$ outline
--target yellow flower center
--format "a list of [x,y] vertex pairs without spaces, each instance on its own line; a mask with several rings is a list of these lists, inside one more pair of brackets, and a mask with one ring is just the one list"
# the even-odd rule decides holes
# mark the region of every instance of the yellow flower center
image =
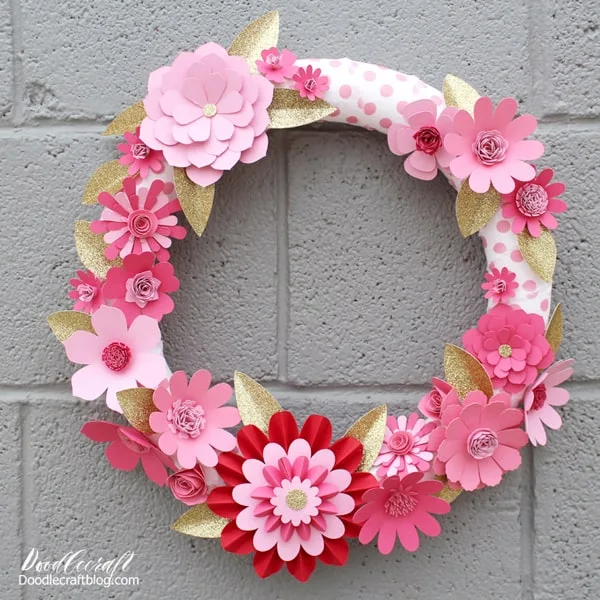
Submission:
[[217,113],[217,105],[211,103],[209,104],[204,105],[203,110],[204,116],[210,118],[216,115]]
[[301,490],[296,489],[289,492],[286,497],[286,503],[290,509],[295,510],[302,510],[306,506],[307,502],[307,496],[305,492]]
[[506,344],[502,344],[501,346],[500,344],[498,351],[501,357],[506,358],[507,358],[511,357],[512,353],[512,348],[510,345]]

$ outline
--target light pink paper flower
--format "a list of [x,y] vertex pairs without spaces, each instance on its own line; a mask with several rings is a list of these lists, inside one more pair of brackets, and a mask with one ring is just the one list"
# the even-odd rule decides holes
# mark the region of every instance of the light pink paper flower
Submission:
[[145,387],[154,388],[167,376],[167,366],[163,357],[155,352],[161,341],[160,332],[157,321],[143,315],[136,318],[128,329],[125,316],[118,308],[102,306],[91,317],[92,325],[95,332],[75,331],[64,343],[68,359],[75,363],[86,365],[72,376],[72,394],[85,400],[94,400],[107,390],[106,402],[109,408],[122,414],[122,410],[117,400],[116,392],[137,387],[138,383]]
[[246,60],[238,56],[229,56],[224,48],[214,43],[208,43],[191,52],[181,53],[169,67],[163,67],[151,73],[148,83],[148,94],[143,101],[147,116],[141,124],[140,137],[151,148],[162,151],[167,162],[174,167],[185,167],[188,177],[197,184],[205,187],[218,181],[225,170],[229,170],[239,162],[253,163],[265,156],[268,144],[266,129],[270,122],[267,110],[273,99],[273,85],[263,76],[251,74]]
[[447,108],[437,118],[437,107],[432,100],[424,99],[407,104],[402,110],[402,114],[408,125],[394,124],[388,129],[388,146],[393,153],[400,156],[410,154],[404,162],[405,171],[412,176],[422,180],[433,180],[437,174],[438,167],[447,168],[453,157],[444,147],[443,142],[445,136],[454,130],[453,119],[457,111],[453,108]]
[[559,429],[562,425],[561,415],[552,407],[565,405],[569,399],[569,392],[557,386],[565,382],[573,373],[573,359],[556,362],[544,372],[540,374],[534,383],[526,388],[524,395],[525,429],[533,446],[545,445],[547,441],[547,436],[544,425],[555,430]]
[[502,207],[502,215],[507,218],[512,218],[512,232],[519,235],[526,227],[533,237],[540,237],[543,226],[551,230],[557,229],[558,223],[552,213],[564,213],[567,209],[566,203],[557,197],[565,191],[565,184],[558,182],[550,183],[555,173],[549,168],[541,171],[535,178],[528,182],[518,181],[515,189],[509,194],[503,196],[504,203]]
[[174,497],[183,503],[190,506],[204,503],[207,500],[209,491],[204,470],[200,465],[196,465],[193,469],[181,469],[169,476],[167,483]]
[[432,378],[432,390],[423,396],[418,403],[418,408],[423,415],[435,421],[439,420],[443,401],[449,396],[454,396],[458,398],[457,394],[453,387],[445,381],[437,378]]
[[129,176],[134,176],[139,173],[142,178],[147,177],[150,172],[161,173],[164,169],[164,159],[161,151],[149,148],[139,137],[140,128],[137,127],[135,133],[129,132],[124,132],[125,143],[117,144],[117,149],[123,154],[119,159],[119,163],[123,165],[129,165],[128,172]]
[[324,94],[329,88],[330,81],[328,76],[321,76],[321,68],[313,69],[312,65],[308,65],[305,70],[301,66],[293,77],[295,83],[294,87],[299,93],[302,98],[308,98],[312,103],[317,98],[322,98]]
[[515,189],[515,180],[529,181],[535,177],[535,167],[523,161],[538,159],[543,153],[544,147],[540,141],[524,139],[534,132],[537,126],[537,120],[531,115],[525,114],[514,119],[518,106],[516,100],[509,98],[502,99],[494,111],[492,100],[487,97],[481,97],[475,102],[473,118],[466,110],[459,110],[454,119],[455,132],[447,135],[444,140],[444,145],[447,151],[455,156],[450,165],[450,170],[455,177],[462,179],[469,178],[469,184],[472,190],[478,193],[486,193],[491,185],[500,193],[507,194]]
[[262,60],[257,60],[256,63],[259,72],[263,75],[270,81],[276,83],[282,83],[287,79],[291,79],[296,73],[298,69],[294,64],[296,60],[296,55],[286,49],[279,51],[275,46],[261,51]]
[[77,278],[70,279],[70,285],[75,289],[69,290],[69,297],[75,301],[73,310],[91,314],[104,304],[104,299],[102,291],[103,280],[95,275],[90,271],[77,270]]
[[237,407],[223,406],[232,396],[232,387],[225,383],[220,383],[210,388],[211,374],[205,370],[198,370],[191,378],[188,385],[186,374],[182,371],[175,372],[170,378],[168,387],[162,386],[155,390],[153,398],[158,411],[151,413],[149,423],[152,430],[160,434],[158,445],[163,452],[170,456],[176,455],[178,461],[184,469],[192,469],[197,461],[206,467],[214,467],[218,461],[217,451],[231,451],[236,445],[235,437],[224,428],[236,426],[241,421]]
[[494,267],[489,272],[485,273],[484,277],[486,281],[480,287],[486,291],[485,298],[492,299],[494,305],[500,303],[507,303],[509,299],[515,295],[515,290],[520,286],[516,280],[516,274],[505,267],[500,270]]

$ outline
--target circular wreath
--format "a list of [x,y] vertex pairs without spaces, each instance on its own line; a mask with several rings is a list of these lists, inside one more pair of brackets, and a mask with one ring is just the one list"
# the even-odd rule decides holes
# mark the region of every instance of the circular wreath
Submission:
[[[562,313],[558,305],[549,319],[551,285],[557,253],[551,231],[558,226],[554,214],[565,212],[564,185],[554,181],[552,168],[538,170],[530,162],[543,156],[543,143],[528,139],[538,124],[532,115],[517,116],[517,101],[505,97],[497,105],[454,76],[446,76],[442,94],[413,76],[352,60],[298,59],[290,50],[278,50],[278,13],[271,12],[246,27],[228,49],[210,42],[149,74],[147,97],[115,117],[104,134],[122,134],[121,157],[99,167],[85,190],[83,204],[101,204],[99,219],[75,224],[75,244],[84,267],[71,281],[74,310],[52,314],[48,321],[72,362],[85,365],[72,376],[73,395],[91,401],[105,394],[108,407],[124,415],[130,426],[96,420],[85,424],[81,431],[93,441],[108,443],[105,454],[113,468],[130,471],[140,462],[147,477],[191,508],[172,525],[176,531],[203,538],[220,538],[225,551],[253,555],[255,573],[264,578],[285,567],[297,580],[307,581],[319,561],[330,566],[346,564],[350,537],[366,545],[376,538],[380,552],[390,554],[397,541],[408,551],[418,550],[419,533],[437,537],[442,529],[434,515],[446,514],[459,493],[499,484],[504,473],[519,468],[524,445],[547,443],[546,428],[559,429],[562,419],[554,407],[566,404],[569,392],[559,387],[572,373],[572,360],[554,362],[562,336]],[[254,163],[268,151],[267,129],[295,127],[322,120],[349,123],[386,134],[391,153],[405,157],[404,168],[410,176],[429,181],[440,171],[457,190],[456,217],[463,237],[479,232],[485,250],[488,270],[482,287],[488,300],[488,312],[462,337],[462,347],[446,345],[444,355],[445,380],[433,378],[432,388],[410,415],[388,416],[386,406],[374,407],[334,443],[329,419],[313,414],[301,425],[260,385],[242,372],[234,375],[236,407],[227,404],[234,391],[226,382],[212,385],[210,372],[200,369],[189,378],[181,371],[171,373],[162,352],[159,320],[175,308],[171,296],[180,286],[168,257],[171,241],[187,235],[176,214],[181,210],[194,231],[201,236],[210,215],[216,182],[239,162]],[[236,435],[229,430],[243,423]]]

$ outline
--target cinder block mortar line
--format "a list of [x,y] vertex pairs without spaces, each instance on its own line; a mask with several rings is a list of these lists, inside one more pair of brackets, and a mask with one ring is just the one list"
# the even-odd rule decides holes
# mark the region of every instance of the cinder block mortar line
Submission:
[[24,107],[25,79],[23,65],[23,45],[22,14],[20,0],[10,0],[11,27],[12,45],[12,97],[13,101],[12,118],[12,124],[17,125],[23,122],[24,118]]
[[547,48],[545,44],[541,43],[548,31],[545,17],[548,13],[547,0],[528,0],[527,10],[528,14],[528,43],[527,41],[530,84],[529,97],[532,113],[539,117],[544,114],[544,101],[548,79],[546,75],[548,61],[544,59]]
[[[32,508],[31,510],[33,495],[33,456],[31,448],[31,422],[30,407],[26,404],[22,404],[19,408],[21,435],[21,461],[20,465],[21,473],[21,492],[20,503],[21,507],[20,524],[21,535],[20,562],[22,564],[27,554],[34,545],[31,539],[31,535],[34,528]],[[27,600],[29,595],[27,590],[29,586],[21,586],[21,600]]]
[[527,446],[523,451],[522,458],[525,474],[521,491],[520,513],[521,535],[521,600],[534,600],[535,596],[535,452],[531,446]]

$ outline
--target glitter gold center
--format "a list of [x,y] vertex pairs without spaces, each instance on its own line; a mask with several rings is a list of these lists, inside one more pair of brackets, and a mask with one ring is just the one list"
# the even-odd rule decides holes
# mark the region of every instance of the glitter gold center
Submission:
[[307,502],[307,497],[306,493],[301,490],[296,489],[289,492],[286,497],[286,503],[289,508],[293,510],[302,510],[306,506]]
[[217,113],[217,106],[214,104],[205,104],[203,108],[203,114],[207,117],[209,118],[215,116]]
[[498,351],[501,357],[506,358],[507,358],[511,357],[512,353],[512,348],[510,345],[506,344],[502,344],[501,346],[500,344]]

